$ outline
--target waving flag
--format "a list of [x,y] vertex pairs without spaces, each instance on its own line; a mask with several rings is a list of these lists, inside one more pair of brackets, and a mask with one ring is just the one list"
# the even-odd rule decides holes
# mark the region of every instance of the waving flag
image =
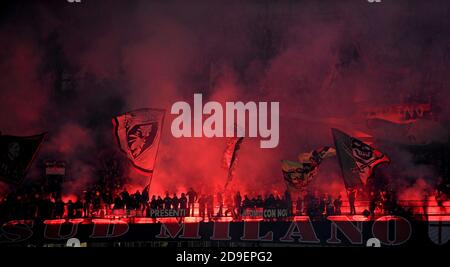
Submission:
[[297,162],[285,160],[281,160],[282,166],[283,177],[288,186],[296,189],[300,190],[304,188],[312,181],[313,177],[317,174],[318,168],[316,164],[305,162]]
[[18,184],[21,183],[33,161],[46,134],[45,133],[38,135],[25,137],[5,135],[0,135],[0,179],[8,183]]
[[227,138],[227,142],[225,151],[223,157],[223,166],[228,172],[227,181],[225,185],[225,190],[231,180],[233,179],[234,173],[235,168],[237,163],[237,154],[240,148],[240,146],[243,140],[243,137],[234,137],[230,138]]
[[139,110],[131,111],[118,116],[113,119],[116,137],[121,150],[125,153],[133,165],[139,170],[149,173],[153,172],[156,157],[161,136],[161,131],[165,113],[164,110],[154,109],[141,109]]
[[379,164],[385,162],[389,162],[390,160],[386,155],[363,142],[336,129],[332,129],[332,131],[338,158],[341,168],[345,184],[347,189],[361,187],[366,183],[367,179],[372,173],[373,168]]
[[283,176],[285,181],[290,187],[301,190],[305,187],[311,182],[313,178],[318,172],[320,163],[325,159],[336,155],[336,152],[334,148],[326,146],[312,151],[307,153],[301,153],[298,157],[299,162],[296,162],[285,160],[282,161],[282,168]]
[[333,147],[325,146],[307,153],[302,153],[298,156],[299,162],[307,162],[314,163],[318,166],[324,159],[335,156],[336,155],[336,151]]

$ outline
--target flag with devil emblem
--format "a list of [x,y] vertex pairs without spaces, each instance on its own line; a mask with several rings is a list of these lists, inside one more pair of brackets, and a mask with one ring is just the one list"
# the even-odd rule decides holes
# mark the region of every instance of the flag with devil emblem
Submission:
[[332,129],[333,136],[337,153],[338,160],[342,171],[345,185],[347,189],[354,188],[360,188],[366,184],[367,178],[371,175],[374,168],[378,165],[384,162],[389,162],[390,160],[388,156],[365,143],[355,138],[350,136],[343,132],[336,129]]
[[138,110],[132,111],[116,116],[113,121],[116,137],[121,150],[125,153],[135,168],[146,173],[152,173],[153,171],[156,157],[160,140],[165,111],[158,109],[140,109]]
[[21,183],[25,176],[35,157],[46,134],[44,133],[39,135],[23,137],[19,136],[4,135],[0,135],[0,179],[8,183],[17,184]]

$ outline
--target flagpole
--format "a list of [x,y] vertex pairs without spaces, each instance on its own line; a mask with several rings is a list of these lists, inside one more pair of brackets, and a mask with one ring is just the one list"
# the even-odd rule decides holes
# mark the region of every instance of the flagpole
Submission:
[[165,110],[161,110],[163,111],[162,121],[161,119],[161,125],[160,136],[159,141],[157,145],[155,158],[153,170],[150,175],[147,185],[149,186],[149,191],[150,193],[151,184],[156,168],[157,162],[157,158],[159,150],[159,147],[162,140],[162,136],[164,124],[165,114]]

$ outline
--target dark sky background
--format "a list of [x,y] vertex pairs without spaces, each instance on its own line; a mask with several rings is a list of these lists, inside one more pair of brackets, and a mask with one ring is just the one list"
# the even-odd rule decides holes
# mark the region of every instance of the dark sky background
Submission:
[[[96,172],[104,160],[113,157],[123,160],[125,175],[131,177],[133,186],[146,182],[130,168],[113,139],[111,117],[123,112],[143,107],[163,108],[169,111],[174,102],[182,100],[192,102],[194,93],[203,93],[205,100],[226,101],[279,101],[281,110],[280,125],[280,145],[275,149],[261,150],[258,139],[246,139],[242,146],[233,188],[250,193],[284,189],[280,166],[280,159],[296,160],[298,154],[332,143],[330,127],[338,127],[351,133],[358,131],[359,120],[354,117],[365,107],[403,103],[405,101],[432,102],[436,118],[448,122],[450,93],[450,3],[446,1],[399,1],[385,0],[375,5],[363,0],[331,1],[156,1],[83,0],[79,3],[68,3],[63,0],[47,1],[2,1],[0,17],[0,129],[4,134],[27,135],[48,131],[49,135],[27,178],[30,183],[39,177],[43,161],[47,159],[67,160],[70,170],[64,185],[65,193],[74,194],[98,179]],[[174,139],[169,131],[173,116],[167,116],[152,185],[152,192],[180,191],[192,186],[204,191],[222,188],[227,173],[221,169],[221,159],[225,146],[225,139]],[[409,154],[401,152],[401,162],[395,162],[404,172],[397,173],[396,184],[407,183],[405,194],[414,194],[439,179],[429,166],[413,166]],[[326,190],[343,191],[343,185],[335,159],[324,163],[315,185]],[[340,125],[332,125],[325,118],[334,118]]]

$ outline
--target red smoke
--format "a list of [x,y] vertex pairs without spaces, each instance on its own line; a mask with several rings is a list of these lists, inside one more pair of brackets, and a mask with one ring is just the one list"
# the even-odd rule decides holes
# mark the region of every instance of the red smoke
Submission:
[[[280,166],[280,159],[296,160],[298,153],[333,144],[329,128],[338,127],[352,133],[365,124],[357,118],[365,106],[398,103],[407,95],[433,95],[433,105],[441,108],[441,114],[448,116],[450,112],[446,106],[450,95],[445,89],[450,83],[447,63],[449,35],[433,33],[430,29],[445,29],[449,26],[445,9],[423,3],[415,4],[415,14],[406,13],[406,4],[396,3],[379,9],[345,2],[321,4],[314,2],[283,3],[269,1],[265,4],[246,2],[223,3],[207,1],[187,4],[180,0],[171,3],[108,1],[108,5],[88,3],[79,8],[66,8],[66,3],[30,4],[22,8],[35,16],[5,17],[0,28],[0,42],[5,45],[0,58],[1,115],[0,130],[9,134],[32,134],[47,130],[49,137],[34,165],[34,174],[42,161],[49,158],[67,160],[71,175],[65,183],[65,192],[76,193],[97,180],[95,172],[103,155],[116,155],[126,163],[126,158],[119,151],[111,133],[111,116],[142,107],[165,108],[169,114],[171,104],[181,100],[191,102],[194,93],[203,93],[205,101],[280,101],[280,145],[275,149],[259,149],[259,140],[246,138],[242,144],[235,178],[231,186],[233,190],[262,193],[275,190],[282,192],[284,188]],[[191,186],[205,192],[221,189],[225,183],[226,171],[221,168],[221,159],[225,146],[225,139],[190,138],[176,139],[170,133],[171,116],[167,115],[150,193],[183,191]],[[333,159],[322,167],[314,187],[343,194],[343,187],[339,170]],[[128,191],[144,187],[148,178],[126,168],[125,174],[133,179]],[[60,90],[60,69],[70,74],[75,83],[72,89]],[[409,155],[405,153],[403,162],[394,162],[410,173],[416,172]],[[412,177],[432,177],[432,171],[425,170]],[[430,75],[441,84],[426,83]],[[29,179],[37,178],[31,172]]]

